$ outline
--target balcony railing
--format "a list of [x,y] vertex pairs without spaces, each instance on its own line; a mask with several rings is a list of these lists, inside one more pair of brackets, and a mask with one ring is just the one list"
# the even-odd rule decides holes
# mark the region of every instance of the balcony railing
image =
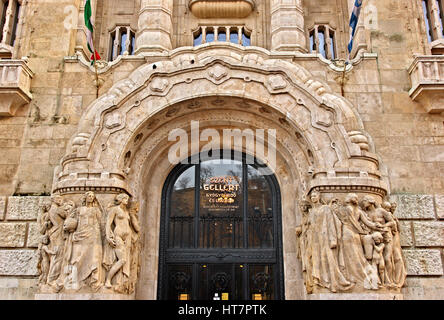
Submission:
[[14,116],[17,110],[24,105],[29,103],[31,101],[32,97],[30,90],[32,76],[34,75],[24,60],[4,60],[0,59],[0,116]]
[[439,113],[444,112],[444,55],[431,55],[427,56],[416,56],[415,59],[409,69],[412,87],[409,93],[411,98],[415,101],[420,102],[426,109],[428,113]]

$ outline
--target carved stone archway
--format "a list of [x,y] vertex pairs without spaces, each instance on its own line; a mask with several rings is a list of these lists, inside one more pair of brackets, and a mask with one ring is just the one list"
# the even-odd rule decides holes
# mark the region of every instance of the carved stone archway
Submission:
[[[91,104],[82,117],[76,134],[70,141],[67,152],[55,174],[53,192],[77,203],[85,192],[94,191],[102,205],[112,202],[116,194],[127,193],[140,202],[140,214],[143,249],[136,298],[156,299],[160,206],[163,183],[174,165],[168,162],[168,150],[174,142],[168,141],[169,131],[180,128],[188,131],[192,120],[199,121],[201,129],[210,128],[218,130],[223,128],[250,129],[277,129],[277,157],[276,176],[281,186],[282,199],[284,258],[286,297],[290,299],[305,298],[305,293],[298,255],[296,229],[303,222],[299,205],[312,190],[319,190],[326,198],[336,196],[344,198],[347,193],[354,192],[361,196],[371,194],[381,201],[389,192],[387,176],[381,173],[380,161],[357,113],[348,101],[332,92],[327,86],[315,80],[309,72],[297,64],[274,58],[267,50],[223,49],[210,46],[196,50],[184,49],[173,52],[169,60],[145,65],[137,69],[126,79],[116,84],[104,95]],[[245,145],[242,151],[257,156],[254,150]]]

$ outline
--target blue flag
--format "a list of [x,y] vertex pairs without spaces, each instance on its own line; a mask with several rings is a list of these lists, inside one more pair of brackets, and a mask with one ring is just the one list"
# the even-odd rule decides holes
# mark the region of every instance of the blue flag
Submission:
[[348,50],[350,54],[353,48],[353,42],[360,15],[363,0],[356,0],[355,3],[351,16],[350,21],[351,34],[350,41],[348,46]]

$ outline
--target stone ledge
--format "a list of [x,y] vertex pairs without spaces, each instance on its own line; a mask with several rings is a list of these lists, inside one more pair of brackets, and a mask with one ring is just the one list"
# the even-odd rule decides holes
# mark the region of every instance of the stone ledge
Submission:
[[112,294],[96,293],[83,293],[67,294],[69,293],[63,294],[35,294],[35,300],[93,300],[135,300],[135,295]]
[[444,247],[444,222],[436,221],[430,221],[424,222],[426,221],[418,222],[413,222],[415,242],[415,247]]
[[429,276],[440,276],[444,275],[443,270],[441,252],[440,250],[434,250],[430,249],[426,250],[418,250],[406,249],[403,250],[406,261],[407,269],[407,274],[410,276],[416,276],[420,275]]
[[404,194],[395,194],[391,196],[391,200],[396,202],[398,205],[395,215],[400,219],[415,219],[420,220],[435,219],[434,204],[434,200],[432,195],[426,195]]
[[379,293],[381,294],[375,293],[322,293],[318,294],[311,294],[307,295],[307,300],[404,300],[403,294],[399,293]]
[[429,277],[425,278],[423,277],[419,278],[413,277],[408,277],[405,286],[402,291],[404,295],[404,299],[409,300],[442,300],[444,296],[444,278]]
[[0,276],[34,276],[38,275],[37,266],[38,259],[38,255],[37,250],[0,250]]
[[0,280],[0,300],[33,300],[37,287],[38,279],[34,278],[35,279],[22,279],[9,277],[3,278],[3,276]]
[[25,243],[26,229],[26,223],[0,223],[0,247],[7,248],[17,248],[24,247]]

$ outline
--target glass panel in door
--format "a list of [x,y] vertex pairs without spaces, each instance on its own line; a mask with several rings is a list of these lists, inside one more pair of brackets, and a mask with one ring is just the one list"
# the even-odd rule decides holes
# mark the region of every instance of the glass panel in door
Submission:
[[243,166],[241,161],[231,160],[211,160],[200,163],[200,186],[199,231],[199,244],[200,248],[243,248],[243,195],[242,190],[243,178]]

